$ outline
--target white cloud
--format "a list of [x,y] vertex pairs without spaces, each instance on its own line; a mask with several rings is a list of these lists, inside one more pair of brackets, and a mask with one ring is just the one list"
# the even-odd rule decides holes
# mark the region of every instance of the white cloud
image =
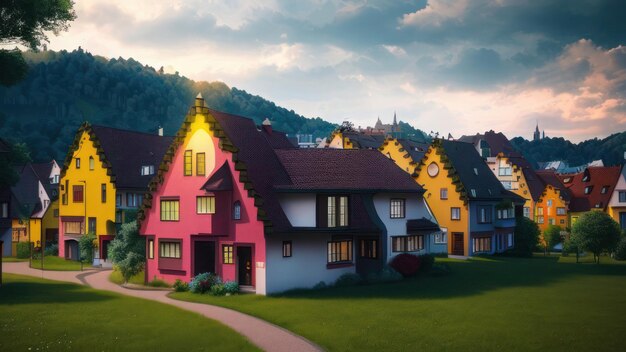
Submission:
[[401,20],[401,24],[405,25],[428,26],[440,26],[445,22],[451,20],[459,20],[462,15],[468,7],[469,0],[429,0],[424,8],[408,14],[404,15]]

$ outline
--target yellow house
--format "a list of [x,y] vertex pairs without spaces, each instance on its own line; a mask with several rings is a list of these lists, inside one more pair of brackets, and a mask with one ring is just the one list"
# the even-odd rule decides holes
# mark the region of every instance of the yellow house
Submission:
[[428,149],[417,167],[413,176],[426,190],[425,197],[426,201],[448,239],[448,250],[450,254],[466,256],[485,253],[490,254],[504,251],[513,247],[515,220],[514,204],[524,202],[521,198],[510,192],[506,191],[470,143],[436,139]]
[[428,144],[418,142],[406,139],[401,139],[388,137],[378,149],[387,157],[395,161],[398,166],[409,174],[413,175],[418,164],[423,157],[428,148]]
[[569,191],[554,172],[550,170],[542,170],[535,172],[541,179],[545,186],[544,190],[536,206],[535,221],[542,232],[552,225],[557,225],[563,230],[569,229],[570,225],[568,219],[568,211],[571,199],[571,195]]
[[75,260],[79,258],[78,241],[84,234],[91,233],[96,234],[98,250],[94,254],[94,265],[111,265],[107,259],[108,245],[115,236],[117,225],[134,219],[136,213],[141,204],[148,185],[173,138],[162,136],[161,129],[159,134],[151,134],[91,125],[85,122],[79,129],[66,157],[61,173],[59,215],[59,256]]

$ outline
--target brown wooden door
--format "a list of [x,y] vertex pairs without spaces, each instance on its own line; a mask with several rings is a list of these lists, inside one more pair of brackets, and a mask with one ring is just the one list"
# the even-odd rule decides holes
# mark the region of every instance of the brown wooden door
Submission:
[[244,285],[248,286],[252,285],[252,251],[251,247],[237,247],[237,255],[238,277],[238,282],[240,285]]
[[453,233],[453,243],[452,254],[455,255],[464,255],[464,238],[463,233]]

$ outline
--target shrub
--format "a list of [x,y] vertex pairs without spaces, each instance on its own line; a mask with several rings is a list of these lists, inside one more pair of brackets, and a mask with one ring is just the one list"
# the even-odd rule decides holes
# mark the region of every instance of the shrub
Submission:
[[318,290],[327,288],[327,286],[325,282],[323,281],[321,281],[319,282],[313,286],[314,291],[315,290]]
[[410,277],[416,275],[420,268],[421,263],[419,257],[411,254],[406,253],[402,253],[394,257],[389,264],[393,269],[405,277]]
[[226,290],[225,289],[224,284],[220,283],[215,283],[217,284],[212,285],[210,289],[210,291],[211,295],[216,296],[223,296],[226,294]]
[[450,268],[448,264],[444,263],[434,263],[434,264],[429,274],[432,276],[438,277],[440,276],[444,276],[450,273]]
[[45,248],[44,253],[45,256],[58,256],[59,252],[59,249],[58,244],[55,243],[50,245]]
[[122,275],[126,284],[129,281],[131,277],[140,273],[144,269],[145,259],[144,257],[132,252],[127,255],[125,259],[115,265]]
[[355,273],[346,273],[342,275],[335,281],[335,286],[353,286],[358,284],[362,282],[363,281],[361,276]]
[[239,284],[235,281],[226,281],[223,286],[224,286],[225,292],[227,294],[235,294],[239,292]]
[[95,243],[97,238],[94,233],[90,233],[80,237],[79,241],[80,257],[81,261],[89,263],[93,263],[94,249],[98,247]]
[[566,256],[565,257],[569,256],[569,254],[574,253],[575,255],[578,251],[578,249],[575,243],[568,239],[563,242],[562,256]]
[[622,237],[616,248],[615,253],[615,259],[620,260],[626,260],[626,236],[622,236]]
[[614,250],[620,240],[620,236],[621,232],[620,225],[607,214],[600,211],[591,211],[582,215],[577,222],[573,225],[570,239],[581,249],[591,251],[594,255],[594,261],[599,264],[600,260],[600,254],[604,252],[610,252]]
[[170,287],[170,285],[164,281],[155,277],[152,281],[148,282],[148,286],[155,287],[162,287],[166,288]]
[[390,282],[399,281],[403,279],[403,275],[402,275],[390,267],[385,267],[379,272],[375,272],[368,274],[366,282],[371,283],[383,283]]
[[174,283],[173,287],[176,292],[185,292],[189,290],[189,284],[179,279],[177,279]]
[[419,256],[420,262],[420,266],[419,271],[425,273],[429,273],[432,268],[435,262],[435,256],[432,254],[424,254]]
[[219,277],[212,273],[203,273],[198,275],[193,278],[189,285],[189,290],[194,293],[204,293],[209,292],[212,286],[216,284],[221,284],[221,281]]
[[18,241],[16,250],[17,252],[17,258],[26,259],[24,258],[29,258],[30,254],[30,243],[28,242],[19,242]]
[[523,216],[518,216],[516,219],[516,224],[514,236],[514,248],[510,252],[511,256],[527,257],[531,257],[534,249],[538,244],[540,233],[538,225],[533,221]]

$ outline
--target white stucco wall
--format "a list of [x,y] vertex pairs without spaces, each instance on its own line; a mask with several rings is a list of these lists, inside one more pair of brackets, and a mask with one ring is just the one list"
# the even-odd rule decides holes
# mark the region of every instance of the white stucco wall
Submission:
[[38,181],[38,191],[39,199],[41,206],[41,211],[37,212],[32,215],[33,218],[42,218],[50,204],[50,198],[47,193],[42,183]]
[[280,204],[288,219],[293,227],[316,227],[316,194],[281,194],[279,197]]
[[[355,273],[355,266],[327,269],[327,242],[331,240],[331,236],[323,234],[293,234],[284,238],[266,237],[266,270],[265,277],[267,294],[275,293],[296,288],[311,288],[321,281],[330,284],[334,283],[338,277],[346,273]],[[292,257],[282,257],[282,244],[283,240],[292,242]],[[353,258],[356,259],[354,248],[353,244]]]
[[330,148],[338,149],[342,149],[344,148],[343,143],[343,139],[341,135],[336,135],[330,142],[328,146]]
[[622,167],[621,173],[618,179],[618,181],[614,190],[613,194],[612,194],[608,205],[612,207],[626,206],[626,203],[619,203],[619,191],[626,191],[626,168]]

